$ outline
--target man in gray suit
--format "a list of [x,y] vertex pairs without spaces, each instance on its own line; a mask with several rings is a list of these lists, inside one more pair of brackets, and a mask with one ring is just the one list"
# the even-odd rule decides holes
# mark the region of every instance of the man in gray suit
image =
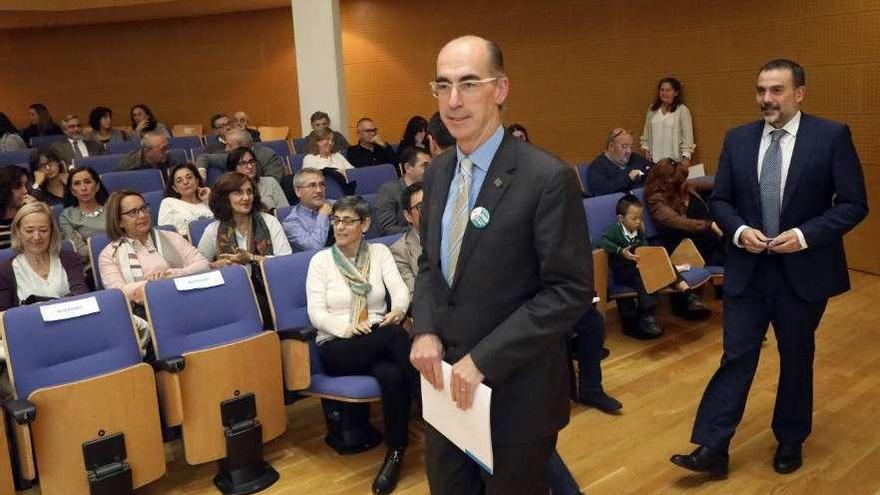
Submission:
[[[490,477],[478,464],[432,427],[426,427],[426,466],[432,494],[547,494],[544,468],[555,448],[558,431],[568,423],[570,374],[565,342],[580,316],[588,309],[593,292],[591,252],[577,178],[572,168],[548,153],[505,134],[501,122],[501,108],[507,99],[509,86],[500,49],[492,42],[472,35],[450,41],[438,54],[436,75],[432,85],[442,119],[458,144],[435,158],[426,173],[421,222],[422,253],[414,293],[412,363],[437,390],[450,386],[452,398],[460,409],[470,409],[477,386],[482,382],[492,388],[491,419],[494,471]],[[452,364],[451,384],[443,382],[441,359]]]
[[404,216],[410,227],[403,236],[391,245],[390,249],[398,269],[411,294],[414,292],[415,279],[418,272],[418,259],[421,255],[422,249],[419,237],[421,204],[423,199],[423,187],[421,182],[416,182],[406,187],[401,196],[401,205]]
[[226,131],[226,152],[220,153],[204,153],[198,156],[195,163],[197,168],[206,170],[210,167],[215,167],[226,171],[226,160],[228,152],[240,147],[245,147],[252,150],[262,169],[262,176],[271,176],[280,181],[285,174],[284,160],[270,148],[253,142],[251,134],[246,130],[236,128]]
[[78,116],[74,115],[67,115],[61,122],[61,126],[66,138],[65,140],[57,141],[50,144],[50,148],[69,166],[74,159],[103,154],[104,150],[103,146],[96,141],[85,139],[83,134],[81,125]]

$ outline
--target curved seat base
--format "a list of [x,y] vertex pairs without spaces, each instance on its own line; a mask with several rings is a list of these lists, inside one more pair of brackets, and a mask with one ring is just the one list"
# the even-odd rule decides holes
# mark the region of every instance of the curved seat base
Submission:
[[[259,492],[272,485],[279,479],[279,473],[268,463],[264,461],[255,469],[247,470],[250,472],[234,472],[230,474],[221,473],[215,476],[213,480],[215,486],[225,495],[245,495]],[[241,477],[248,477],[243,481]]]

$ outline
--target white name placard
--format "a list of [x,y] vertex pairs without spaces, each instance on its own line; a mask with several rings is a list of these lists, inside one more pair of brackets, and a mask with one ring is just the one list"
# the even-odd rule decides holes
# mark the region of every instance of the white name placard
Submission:
[[40,306],[41,315],[44,322],[48,322],[64,320],[86,315],[101,312],[95,297],[87,297],[87,298]]
[[223,285],[225,282],[220,271],[212,271],[208,272],[189,276],[175,278],[174,281],[175,286],[178,291],[186,291],[213,287]]

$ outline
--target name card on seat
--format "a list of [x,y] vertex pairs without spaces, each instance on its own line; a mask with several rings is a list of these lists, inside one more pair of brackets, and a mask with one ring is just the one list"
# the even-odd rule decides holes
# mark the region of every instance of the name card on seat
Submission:
[[175,286],[178,291],[186,291],[214,287],[223,285],[225,282],[220,271],[212,271],[208,272],[189,276],[175,278],[174,281]]
[[71,319],[77,317],[100,312],[96,297],[88,297],[81,299],[40,306],[41,315],[44,322],[50,322]]

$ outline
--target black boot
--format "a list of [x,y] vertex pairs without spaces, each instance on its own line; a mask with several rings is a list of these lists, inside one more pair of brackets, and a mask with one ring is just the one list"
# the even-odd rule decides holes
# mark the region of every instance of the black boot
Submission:
[[379,495],[385,495],[391,493],[395,488],[399,479],[405,448],[390,448],[387,453],[384,462],[379,471],[373,483],[372,488],[373,493]]
[[687,290],[679,298],[678,304],[673,304],[673,313],[682,318],[689,320],[702,320],[708,318],[711,314],[711,310],[704,305],[700,294],[691,290]]
[[642,340],[648,340],[658,338],[663,335],[663,331],[659,326],[653,315],[646,313],[639,317],[635,331],[628,332],[624,331],[625,334],[631,337]]

